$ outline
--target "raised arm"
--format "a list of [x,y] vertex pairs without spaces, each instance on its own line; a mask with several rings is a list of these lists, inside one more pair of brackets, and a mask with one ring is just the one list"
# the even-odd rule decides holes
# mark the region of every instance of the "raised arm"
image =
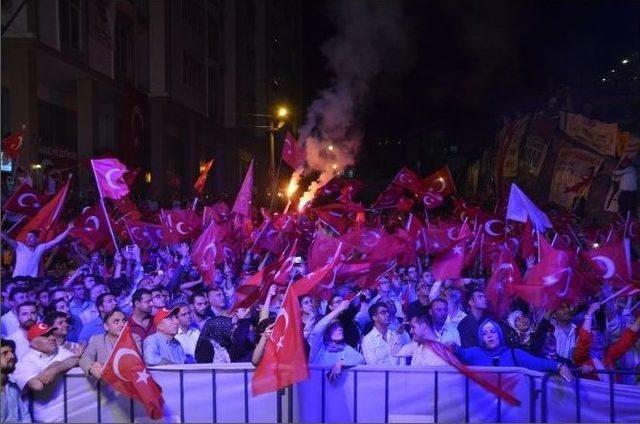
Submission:
[[54,247],[63,241],[68,235],[72,227],[71,223],[65,230],[53,239],[51,241],[44,243],[44,246],[46,250],[50,249]]

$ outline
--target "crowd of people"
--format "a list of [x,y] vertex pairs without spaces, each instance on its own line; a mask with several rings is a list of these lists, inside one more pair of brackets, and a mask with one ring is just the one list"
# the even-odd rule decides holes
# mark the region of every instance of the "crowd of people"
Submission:
[[[31,418],[24,397],[28,391],[41,407],[39,420],[54,421],[60,417],[61,374],[78,365],[92,382],[102,378],[103,367],[124,327],[128,325],[147,365],[249,362],[259,365],[284,298],[286,285],[308,274],[308,257],[296,256],[286,284],[270,286],[265,297],[251,307],[231,308],[237,301],[237,289],[246,278],[277,259],[271,252],[248,248],[241,266],[236,270],[225,263],[217,265],[209,282],[192,260],[189,241],[143,249],[134,245],[88,251],[68,237],[70,227],[51,240],[40,244],[37,232],[30,232],[23,243],[3,233],[1,346],[2,422],[29,422]],[[622,295],[602,303],[615,290],[604,280],[601,289],[582,305],[563,304],[555,310],[539,309],[517,299],[503,315],[490,305],[485,291],[488,275],[435,281],[430,255],[418,256],[413,266],[396,266],[381,275],[373,286],[364,288],[348,280],[336,286],[329,296],[306,295],[299,298],[303,334],[309,363],[330,366],[329,380],[339,379],[345,367],[360,365],[427,366],[449,365],[457,361],[465,365],[516,366],[558,374],[569,382],[576,375],[603,381],[613,377],[619,383],[640,385],[638,374],[615,376],[596,372],[600,370],[638,370],[640,365],[640,315],[637,306],[638,296]]]

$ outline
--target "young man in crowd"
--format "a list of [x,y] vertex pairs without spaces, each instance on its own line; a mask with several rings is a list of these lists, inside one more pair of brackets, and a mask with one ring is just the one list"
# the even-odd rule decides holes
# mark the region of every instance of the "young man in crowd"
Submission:
[[91,337],[96,334],[100,334],[104,333],[104,327],[103,318],[107,312],[109,312],[117,307],[117,302],[115,296],[110,293],[101,293],[96,300],[96,305],[100,316],[84,325],[78,339],[78,343],[87,343]]
[[181,303],[175,306],[179,309],[177,315],[178,319],[178,332],[175,337],[181,345],[187,358],[187,363],[191,363],[195,362],[195,350],[200,333],[200,329],[193,324],[191,309],[187,303]]
[[224,292],[222,288],[218,287],[211,287],[207,292],[207,296],[209,304],[208,316],[213,317],[223,315],[225,315],[226,311],[226,302]]
[[152,318],[151,311],[152,307],[151,302],[151,292],[146,289],[137,289],[132,296],[133,314],[128,318],[128,323],[131,329],[132,333],[137,334],[140,338],[143,341],[155,331],[154,322]]
[[0,423],[28,423],[32,422],[27,400],[22,396],[22,392],[15,382],[10,381],[10,376],[15,370],[16,361],[15,348],[15,342],[3,338],[0,342],[0,384],[2,391],[0,398]]
[[15,344],[15,353],[18,360],[22,359],[26,355],[29,350],[29,343],[27,335],[29,328],[36,324],[37,318],[37,306],[34,302],[28,301],[23,303],[17,308],[19,327],[15,332],[8,336],[8,339],[13,341]]
[[13,273],[13,277],[21,276],[38,277],[40,263],[44,253],[61,243],[67,236],[72,226],[68,226],[66,230],[50,241],[45,243],[38,243],[38,234],[33,231],[27,232],[26,243],[12,239],[3,232],[0,233],[0,237],[11,247],[15,250],[16,260]]
[[400,359],[393,356],[405,344],[409,342],[409,336],[401,325],[396,332],[389,329],[390,318],[389,314],[389,310],[385,302],[379,301],[369,307],[369,316],[373,323],[373,328],[368,334],[363,337],[361,347],[365,360],[368,365],[400,365]]
[[189,303],[191,307],[192,311],[193,324],[201,330],[209,316],[208,313],[209,307],[207,297],[204,293],[200,292],[193,292],[189,297]]
[[432,328],[435,338],[435,340],[441,343],[449,345],[454,344],[459,346],[461,342],[460,340],[460,336],[457,329],[457,325],[445,322],[448,316],[448,306],[447,301],[441,298],[437,298],[431,301],[428,312],[432,323]]
[[29,300],[29,290],[23,287],[19,287],[16,283],[9,293],[9,304],[12,308],[1,317],[1,329],[2,336],[7,336],[15,332],[20,326],[17,309],[19,305]]

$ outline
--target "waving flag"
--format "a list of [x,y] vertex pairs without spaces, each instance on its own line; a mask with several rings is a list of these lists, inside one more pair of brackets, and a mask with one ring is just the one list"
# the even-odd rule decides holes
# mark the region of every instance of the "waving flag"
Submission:
[[631,267],[630,244],[628,238],[622,241],[589,250],[581,254],[582,258],[589,263],[597,276],[603,279],[610,279],[616,276],[624,280],[630,280],[631,276]]
[[408,189],[418,196],[425,190],[418,175],[411,170],[405,167],[403,167],[393,179],[392,183]]
[[536,206],[516,184],[512,184],[507,208],[506,219],[509,219],[525,223],[529,218],[537,232],[543,232],[547,229],[552,228],[552,225],[547,215]]
[[103,368],[102,379],[114,389],[122,394],[139,402],[143,405],[148,416],[155,420],[162,418],[164,402],[161,388],[154,380],[148,372],[141,355],[133,339],[129,325],[125,325]]
[[238,193],[231,211],[247,219],[251,217],[251,209],[253,181],[254,161],[252,160],[246,174],[242,185]]
[[59,218],[61,213],[69,190],[70,175],[64,186],[54,195],[52,199],[39,210],[37,214],[30,219],[24,227],[23,226],[15,239],[25,242],[28,231],[39,231],[39,242],[47,242],[56,236],[51,231]]
[[85,245],[90,250],[94,250],[105,245],[109,242],[109,234],[106,219],[101,207],[97,206],[85,208],[82,212],[73,222],[74,226],[70,232],[71,236],[77,239]]
[[42,204],[46,203],[47,197],[45,194],[36,192],[32,187],[25,183],[24,183],[19,186],[5,203],[4,208],[7,212],[29,216],[33,216],[42,208]]
[[159,246],[163,240],[163,235],[162,226],[145,222],[132,220],[126,220],[126,226],[130,237],[133,243],[137,244],[144,249]]
[[202,170],[194,185],[194,189],[197,194],[202,195],[205,185],[208,174],[213,164],[214,160],[212,159],[204,165]]
[[125,165],[115,158],[108,158],[106,159],[91,159],[91,165],[93,169],[97,185],[100,193],[102,197],[118,200],[125,196],[129,193],[129,189],[123,177],[128,171]]
[[443,196],[447,196],[455,193],[456,189],[454,181],[448,166],[445,167],[426,177],[422,181],[422,186],[424,187],[424,191],[431,191],[439,194]]
[[10,134],[2,140],[1,144],[2,150],[6,156],[13,160],[17,159],[24,141],[25,131],[26,126],[24,124],[21,129],[17,131]]
[[287,131],[285,138],[283,146],[282,155],[282,160],[295,170],[303,166],[305,162],[305,150],[303,146],[301,146],[291,133]]
[[513,285],[520,284],[522,278],[518,266],[513,259],[513,256],[510,250],[504,246],[501,246],[499,259],[493,266],[493,270],[486,288],[486,294],[496,316],[502,316],[509,311],[513,297]]
[[160,219],[163,231],[163,240],[167,243],[176,243],[187,240],[191,240],[196,236],[197,232],[200,228],[201,220],[195,212],[190,209],[170,210],[162,209],[160,213]]
[[191,258],[194,264],[202,273],[206,282],[212,283],[214,278],[216,264],[224,262],[224,254],[220,243],[222,239],[228,235],[224,227],[218,225],[212,221],[193,244],[191,250]]

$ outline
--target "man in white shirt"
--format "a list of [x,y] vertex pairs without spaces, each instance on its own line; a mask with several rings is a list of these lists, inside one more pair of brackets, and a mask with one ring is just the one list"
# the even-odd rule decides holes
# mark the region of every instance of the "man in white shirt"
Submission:
[[71,229],[71,225],[69,225],[66,230],[50,241],[45,243],[38,243],[38,238],[36,232],[32,231],[28,232],[26,238],[26,244],[8,237],[4,232],[0,233],[1,238],[12,247],[15,251],[16,260],[14,268],[13,277],[20,276],[38,277],[39,265],[42,257],[46,251],[54,247],[65,239]]
[[573,352],[576,342],[576,325],[572,323],[573,315],[573,311],[567,304],[563,304],[554,314],[555,322],[555,326],[554,335],[556,339],[556,353],[563,358],[573,360]]
[[619,213],[625,220],[628,213],[632,217],[636,217],[637,187],[637,172],[631,161],[628,157],[624,157],[622,160],[618,169],[613,171],[613,175],[614,179],[618,180],[620,185],[620,192],[618,200],[619,208]]
[[50,327],[44,323],[32,325],[28,332],[27,337],[30,343],[30,348],[27,354],[17,362],[13,377],[20,390],[30,389],[33,394],[33,418],[35,422],[61,422],[65,421],[64,410],[64,386],[62,374],[73,367],[77,366],[79,358],[67,350],[58,346],[53,333],[56,327]]
[[27,338],[28,329],[35,324],[37,319],[37,305],[33,302],[28,301],[21,304],[17,309],[18,314],[19,328],[6,338],[13,341],[16,345],[15,354],[18,360],[20,360],[29,352],[29,342]]
[[1,334],[5,337],[15,332],[20,327],[17,315],[17,307],[21,304],[29,300],[29,292],[26,288],[14,286],[14,287],[9,294],[9,304],[12,308],[1,317]]
[[394,356],[404,344],[409,343],[409,337],[402,326],[396,332],[389,329],[390,320],[388,306],[383,302],[377,302],[369,307],[369,315],[373,323],[373,328],[362,340],[361,348],[367,365],[400,365],[401,359]]
[[175,337],[182,347],[187,358],[187,363],[195,362],[195,350],[197,342],[201,332],[192,322],[192,312],[188,304],[184,303],[177,305],[179,309],[177,316],[178,318],[178,332]]
[[419,315],[412,318],[411,323],[411,334],[413,338],[412,342],[404,346],[397,352],[396,356],[400,358],[411,357],[411,366],[440,366],[449,365],[449,363],[439,356],[436,352],[432,350],[428,342],[437,339],[430,324],[428,315]]
[[444,344],[454,344],[460,346],[460,336],[457,328],[457,324],[451,323],[447,323],[446,320],[448,316],[448,306],[447,301],[441,298],[436,298],[431,301],[429,308],[429,316],[431,317],[432,325],[432,329],[435,336],[435,340]]

